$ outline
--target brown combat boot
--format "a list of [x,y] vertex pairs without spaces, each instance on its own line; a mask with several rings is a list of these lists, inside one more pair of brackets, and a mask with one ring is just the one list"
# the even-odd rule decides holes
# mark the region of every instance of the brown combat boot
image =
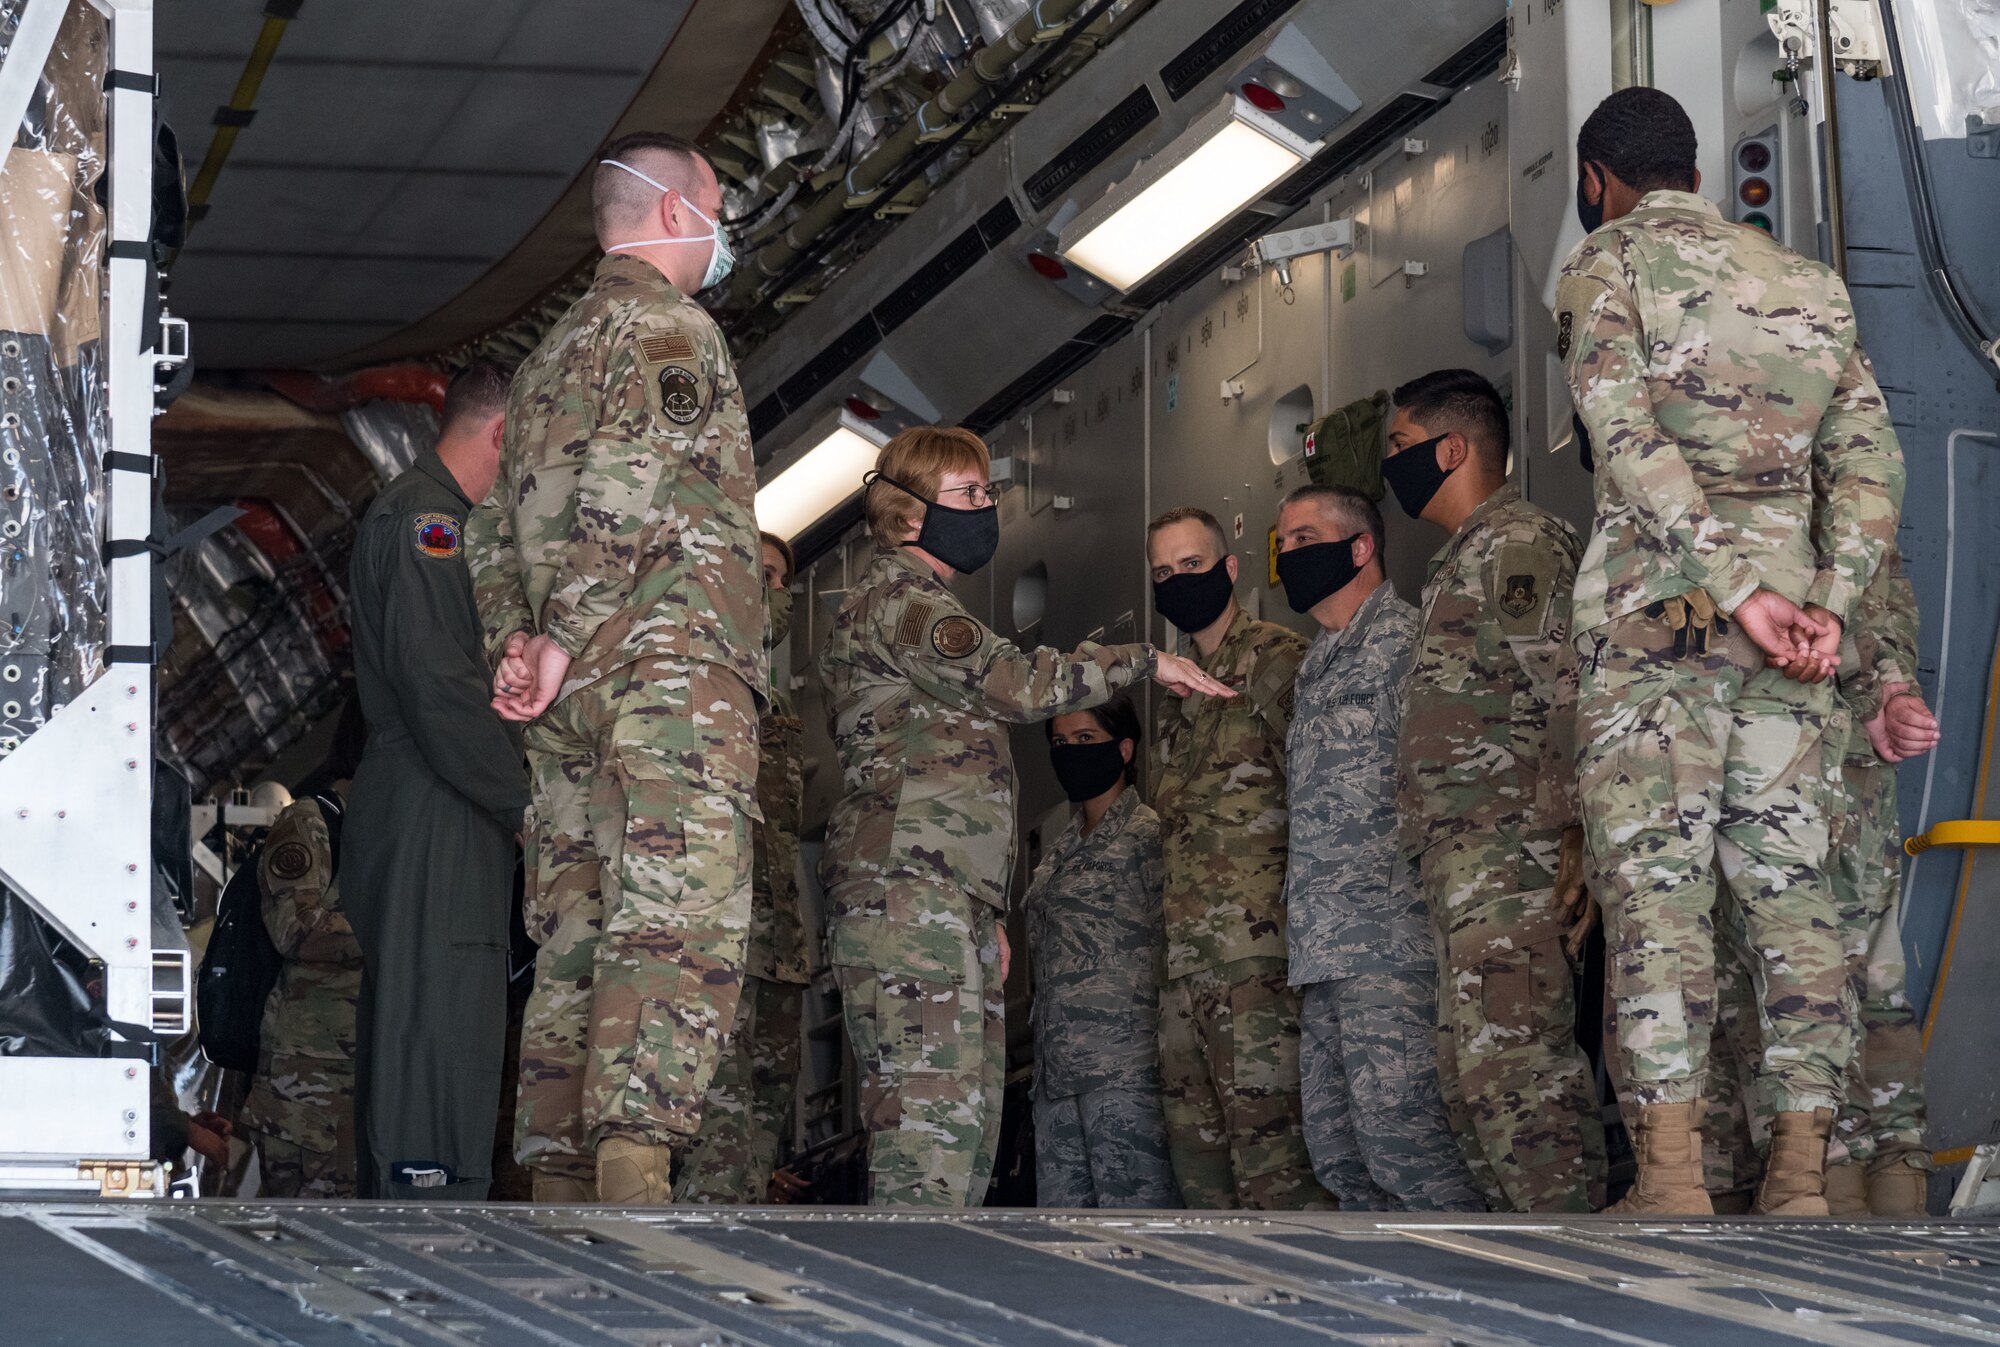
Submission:
[[1854,1160],[1828,1165],[1825,1174],[1825,1197],[1830,1215],[1837,1217],[1864,1217],[1870,1214],[1866,1166]]
[[1811,1110],[1779,1112],[1774,1122],[1768,1163],[1753,1211],[1754,1215],[1825,1216],[1830,1214],[1826,1191],[1825,1157],[1835,1115],[1830,1107]]
[[670,1147],[640,1141],[627,1137],[611,1136],[597,1146],[597,1193],[600,1201],[616,1205],[665,1205],[671,1201],[671,1178],[673,1153]]
[[1895,1152],[1878,1156],[1868,1167],[1866,1178],[1867,1211],[1872,1215],[1905,1219],[1921,1219],[1928,1216],[1928,1171],[1925,1160],[1913,1165],[1911,1153]]
[[1637,1216],[1703,1216],[1715,1214],[1705,1185],[1700,1122],[1706,1115],[1706,1102],[1699,1099],[1685,1102],[1642,1106],[1632,1141],[1638,1168],[1637,1181],[1624,1199],[1608,1208],[1606,1214]]
[[543,1175],[535,1172],[531,1178],[531,1196],[534,1204],[565,1204],[594,1203],[598,1201],[595,1183],[590,1180]]

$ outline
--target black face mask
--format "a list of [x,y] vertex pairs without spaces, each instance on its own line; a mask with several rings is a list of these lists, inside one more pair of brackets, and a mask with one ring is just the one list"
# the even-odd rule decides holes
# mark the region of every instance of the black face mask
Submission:
[[1180,632],[1191,633],[1206,629],[1222,615],[1232,598],[1234,581],[1229,576],[1226,557],[1207,571],[1175,574],[1154,583],[1154,606],[1156,611]]
[[1580,166],[1576,192],[1576,205],[1577,217],[1586,234],[1593,233],[1604,224],[1604,212],[1602,193],[1597,203],[1592,203],[1586,198],[1587,177],[1581,170]]
[[1126,766],[1121,749],[1121,740],[1096,743],[1051,745],[1051,765],[1058,781],[1070,802],[1079,803],[1101,796],[1124,778]]
[[1296,613],[1305,614],[1319,603],[1351,582],[1362,569],[1352,561],[1352,543],[1362,535],[1357,533],[1343,540],[1309,545],[1280,553],[1277,559],[1277,570],[1289,604]]
[[1446,435],[1438,435],[1417,444],[1411,445],[1382,461],[1382,477],[1393,491],[1402,509],[1413,519],[1418,519],[1451,472],[1440,468],[1435,450]]
[[975,509],[959,509],[928,500],[905,485],[878,472],[872,472],[863,478],[864,489],[879,479],[924,502],[926,510],[917,538],[912,543],[960,574],[976,573],[991,560],[997,548],[999,530],[996,505]]

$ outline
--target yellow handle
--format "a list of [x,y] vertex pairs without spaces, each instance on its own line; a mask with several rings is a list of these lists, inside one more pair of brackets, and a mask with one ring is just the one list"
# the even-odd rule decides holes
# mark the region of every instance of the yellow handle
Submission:
[[1952,820],[1937,823],[1924,833],[1906,838],[1902,848],[1912,857],[1932,847],[2000,846],[2000,820]]

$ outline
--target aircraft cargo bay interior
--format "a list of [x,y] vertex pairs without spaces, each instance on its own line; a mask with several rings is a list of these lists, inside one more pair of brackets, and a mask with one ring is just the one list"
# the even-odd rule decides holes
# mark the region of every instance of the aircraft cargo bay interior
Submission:
[[2000,1108],[1997,718],[2000,713],[2000,10],[1986,0],[362,0],[0,0],[0,631],[0,1339],[10,1343],[1079,1343],[1856,1344],[2000,1340]]

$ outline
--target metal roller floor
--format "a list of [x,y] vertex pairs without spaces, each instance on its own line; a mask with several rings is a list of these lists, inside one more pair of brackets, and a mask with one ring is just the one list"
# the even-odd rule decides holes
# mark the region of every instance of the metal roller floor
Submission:
[[725,1211],[282,1203],[49,1204],[0,1204],[0,1342],[9,1347],[210,1347],[240,1341],[287,1347],[472,1344],[482,1347],[722,1347],[763,1344],[1074,1346],[1078,1344],[1368,1344],[1373,1347],[1678,1345],[2000,1343],[2000,1226],[1984,1223],[1547,1220],[1013,1212],[907,1215],[799,1208]]

